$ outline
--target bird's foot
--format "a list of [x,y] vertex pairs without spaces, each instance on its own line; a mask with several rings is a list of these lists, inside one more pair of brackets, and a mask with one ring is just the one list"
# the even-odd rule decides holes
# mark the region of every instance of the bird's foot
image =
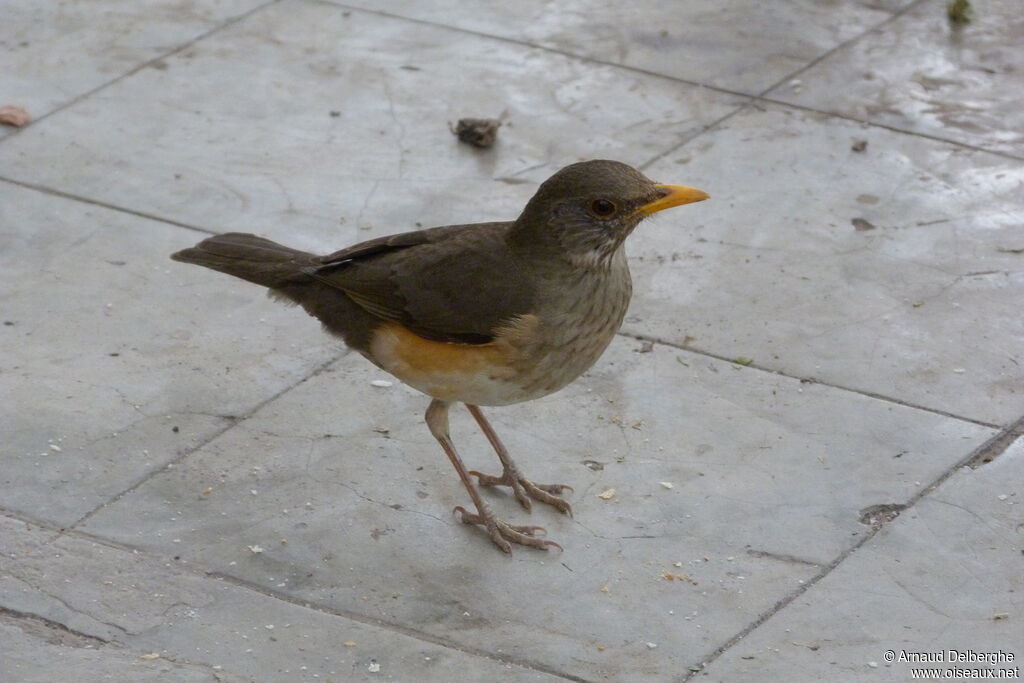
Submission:
[[557,495],[567,490],[574,490],[571,486],[560,484],[535,484],[521,475],[516,469],[510,469],[506,468],[501,476],[490,475],[471,470],[469,474],[477,477],[479,485],[484,487],[503,486],[511,487],[515,497],[524,508],[529,511],[532,507],[531,498],[550,505],[572,517],[571,504]]
[[536,532],[546,532],[544,528],[539,526],[526,526],[510,525],[495,517],[492,511],[485,506],[477,513],[469,513],[463,506],[456,506],[453,511],[459,513],[460,520],[465,524],[483,526],[494,543],[505,553],[511,553],[511,547],[510,542],[543,550],[553,547],[564,550],[557,542],[535,537]]

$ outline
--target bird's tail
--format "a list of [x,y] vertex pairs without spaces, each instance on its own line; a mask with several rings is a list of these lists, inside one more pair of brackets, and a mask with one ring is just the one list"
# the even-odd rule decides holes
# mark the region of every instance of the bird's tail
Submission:
[[172,254],[174,260],[198,265],[229,274],[256,284],[272,288],[282,287],[295,282],[296,278],[304,279],[303,269],[311,265],[313,257],[310,253],[283,246],[267,239],[244,233],[227,233],[206,239],[194,246]]

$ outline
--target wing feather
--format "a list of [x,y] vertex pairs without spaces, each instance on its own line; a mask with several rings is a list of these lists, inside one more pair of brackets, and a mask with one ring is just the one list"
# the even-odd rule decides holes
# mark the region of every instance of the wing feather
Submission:
[[511,223],[490,223],[471,225],[449,226],[391,236],[362,243],[320,258],[321,265],[306,270],[312,277],[342,291],[355,303],[372,315],[386,321],[403,324],[415,333],[432,340],[479,344],[493,341],[496,329],[518,316],[530,314],[535,300],[535,292],[526,273],[526,267],[509,248],[506,239]]

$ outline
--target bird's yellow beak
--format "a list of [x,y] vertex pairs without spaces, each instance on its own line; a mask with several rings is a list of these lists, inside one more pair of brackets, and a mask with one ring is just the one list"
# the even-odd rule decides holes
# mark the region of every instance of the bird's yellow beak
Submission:
[[639,215],[646,216],[665,209],[685,204],[701,201],[709,198],[708,194],[698,189],[692,187],[660,184],[655,186],[666,193],[661,198],[641,206],[636,210]]

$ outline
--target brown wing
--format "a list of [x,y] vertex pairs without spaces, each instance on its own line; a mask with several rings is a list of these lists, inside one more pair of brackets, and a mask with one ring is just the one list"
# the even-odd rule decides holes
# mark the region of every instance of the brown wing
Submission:
[[523,266],[509,249],[505,240],[511,223],[488,223],[444,227],[389,236],[362,243],[321,258],[322,265],[305,271],[317,280],[342,291],[363,309],[380,319],[400,323],[419,335],[432,340],[479,344],[492,341],[496,328],[516,317],[532,311],[536,293],[523,273]]

